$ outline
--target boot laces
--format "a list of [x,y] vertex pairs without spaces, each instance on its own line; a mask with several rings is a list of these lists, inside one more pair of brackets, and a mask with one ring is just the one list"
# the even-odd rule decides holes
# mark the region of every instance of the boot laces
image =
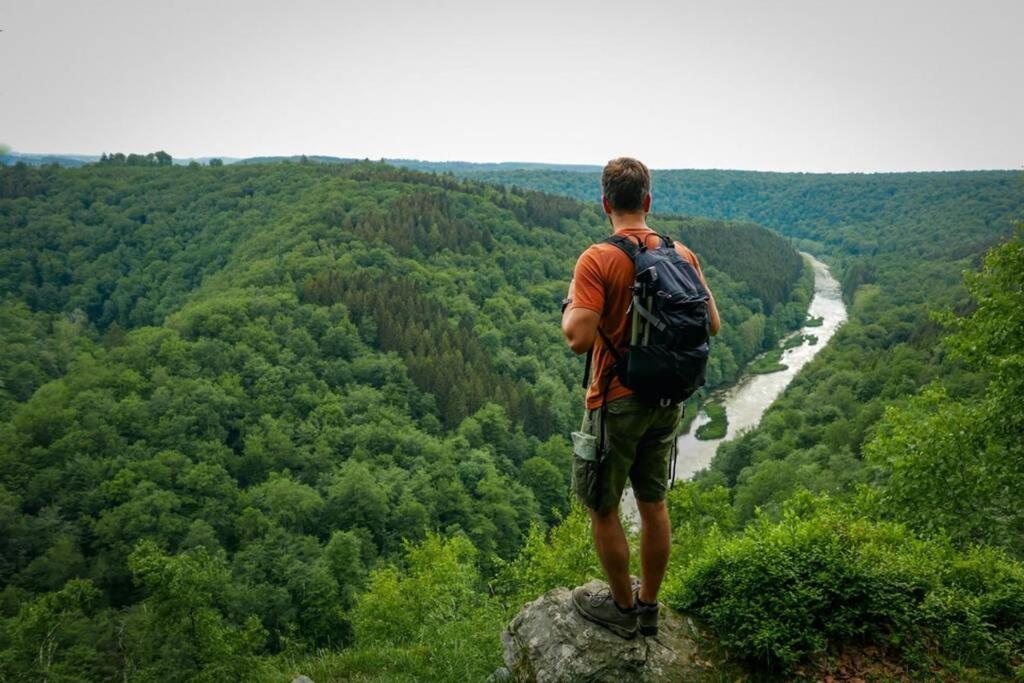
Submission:
[[590,595],[590,604],[594,607],[599,607],[613,598],[610,588],[606,587],[599,590],[597,592]]

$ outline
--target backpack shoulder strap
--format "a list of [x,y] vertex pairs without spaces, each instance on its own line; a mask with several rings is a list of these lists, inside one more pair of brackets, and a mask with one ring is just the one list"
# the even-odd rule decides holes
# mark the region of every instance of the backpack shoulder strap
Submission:
[[623,235],[613,235],[602,241],[617,247],[625,253],[631,260],[635,260],[636,255],[639,249],[642,245],[640,238],[633,239]]
[[[591,382],[591,370],[593,354],[593,345],[587,353],[582,383],[582,389],[588,389]],[[616,363],[622,360],[622,356],[611,341],[598,326],[597,332],[605,346],[608,349]],[[610,378],[606,381],[610,384]]]
[[[640,238],[632,239],[623,235],[613,235],[602,241],[611,244],[623,251],[633,262],[643,243]],[[587,389],[591,381],[590,372],[592,363],[593,347],[587,353],[582,382],[582,388]],[[606,347],[611,353],[616,363],[621,360],[621,355],[610,340],[598,326],[597,331]],[[605,392],[607,392],[607,384],[611,384],[608,377]]]

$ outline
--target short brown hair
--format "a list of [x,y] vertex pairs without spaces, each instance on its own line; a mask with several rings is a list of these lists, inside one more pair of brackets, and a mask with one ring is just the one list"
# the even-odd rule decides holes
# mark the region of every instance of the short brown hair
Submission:
[[609,161],[604,168],[602,174],[602,190],[605,198],[613,210],[623,212],[634,212],[643,210],[644,200],[651,188],[651,177],[650,172],[646,165],[636,159],[627,157],[621,157]]

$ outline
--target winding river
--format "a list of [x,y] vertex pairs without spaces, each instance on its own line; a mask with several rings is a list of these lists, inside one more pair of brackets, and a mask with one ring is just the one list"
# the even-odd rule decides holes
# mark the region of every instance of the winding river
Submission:
[[[808,311],[810,318],[822,318],[821,326],[804,327],[789,336],[811,334],[817,337],[816,344],[803,343],[784,352],[780,361],[787,368],[779,372],[747,375],[734,385],[722,391],[710,394],[709,400],[724,405],[728,421],[726,437],[718,440],[699,440],[695,436],[698,427],[710,420],[702,409],[692,424],[688,433],[680,436],[677,443],[676,478],[688,479],[709,465],[720,443],[756,426],[769,405],[778,397],[803,366],[807,364],[827,343],[847,318],[847,311],[841,295],[840,285],[831,274],[826,265],[809,254],[802,254],[812,264],[815,276],[814,293]],[[638,523],[638,514],[632,490],[627,487],[621,508],[629,525],[635,528]]]

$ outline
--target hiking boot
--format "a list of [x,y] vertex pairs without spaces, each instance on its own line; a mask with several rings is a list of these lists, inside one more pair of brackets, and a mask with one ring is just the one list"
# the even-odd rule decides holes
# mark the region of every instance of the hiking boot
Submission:
[[656,601],[654,604],[641,603],[639,596],[639,584],[634,584],[633,594],[634,598],[634,603],[637,612],[639,633],[645,636],[657,636],[658,632],[658,619],[660,607],[660,603]]
[[593,584],[588,584],[574,589],[572,593],[572,601],[576,609],[582,617],[596,624],[603,626],[622,638],[631,639],[637,635],[637,612],[636,608],[625,611],[620,610],[616,604],[608,587],[601,588],[595,592],[591,590]]

